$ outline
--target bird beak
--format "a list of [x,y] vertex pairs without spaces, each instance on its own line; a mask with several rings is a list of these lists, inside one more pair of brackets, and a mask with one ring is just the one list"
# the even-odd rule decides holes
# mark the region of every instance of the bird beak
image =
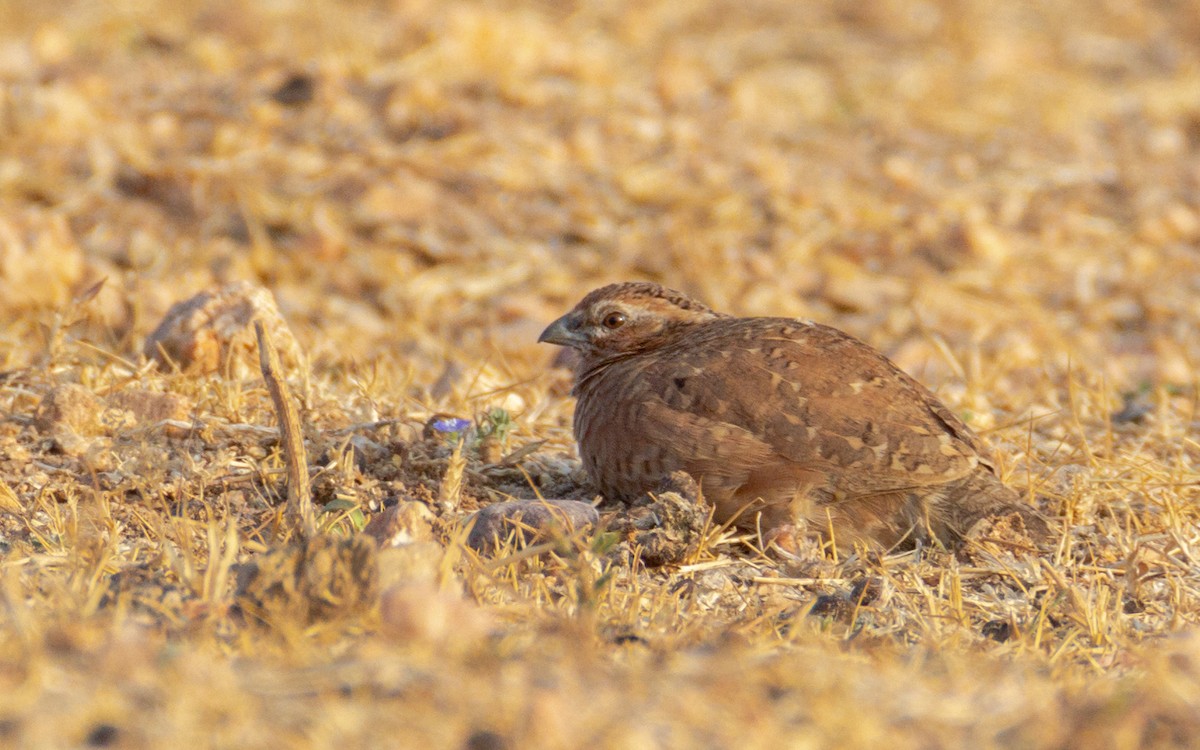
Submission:
[[549,343],[557,345],[579,348],[586,342],[586,337],[579,333],[576,327],[577,320],[571,312],[552,322],[541,334],[538,339],[538,343]]

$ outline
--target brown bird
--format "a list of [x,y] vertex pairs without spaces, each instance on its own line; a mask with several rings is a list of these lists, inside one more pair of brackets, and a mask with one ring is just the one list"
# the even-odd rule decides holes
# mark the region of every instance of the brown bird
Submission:
[[577,349],[574,432],[586,470],[607,498],[629,502],[654,489],[673,471],[684,470],[699,483],[719,522],[733,520],[742,528],[761,530],[766,538],[787,535],[797,523],[834,540],[840,548],[873,541],[889,549],[935,538],[948,545],[956,544],[978,519],[1017,512],[1031,532],[1044,533],[1045,521],[1001,481],[982,441],[926,388],[868,345],[832,327],[788,318],[739,318],[718,313],[693,298],[653,283],[628,282],[596,289],[545,330],[538,340]]

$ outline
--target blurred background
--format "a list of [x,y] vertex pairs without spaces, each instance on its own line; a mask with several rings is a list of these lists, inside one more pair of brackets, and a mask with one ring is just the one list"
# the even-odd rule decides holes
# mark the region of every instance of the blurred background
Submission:
[[0,366],[20,366],[38,353],[50,311],[101,278],[108,279],[79,333],[109,348],[133,354],[170,302],[220,282],[250,278],[270,288],[319,369],[366,361],[415,368],[415,383],[434,378],[449,361],[495,361],[512,380],[538,372],[554,354],[533,344],[542,326],[595,286],[616,279],[652,279],[689,292],[728,312],[813,317],[866,338],[935,386],[953,379],[1000,391],[1074,367],[1130,388],[1192,382],[1200,314],[1200,4],[1192,0],[1007,2],[893,1],[381,2],[8,2],[0,7]]

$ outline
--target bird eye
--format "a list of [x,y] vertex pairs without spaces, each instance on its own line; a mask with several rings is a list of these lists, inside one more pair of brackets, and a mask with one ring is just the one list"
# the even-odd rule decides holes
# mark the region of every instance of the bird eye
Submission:
[[626,321],[626,316],[620,312],[612,312],[607,314],[603,320],[603,325],[609,329],[615,329],[621,327]]

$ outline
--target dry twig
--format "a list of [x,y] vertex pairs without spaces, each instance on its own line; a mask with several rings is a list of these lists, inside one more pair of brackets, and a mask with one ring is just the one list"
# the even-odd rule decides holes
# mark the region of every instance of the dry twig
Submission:
[[298,415],[286,383],[279,373],[281,367],[278,355],[271,343],[261,322],[256,320],[255,328],[259,349],[261,371],[275,407],[284,454],[288,480],[288,495],[286,515],[291,531],[304,539],[313,536],[315,527],[307,459]]

